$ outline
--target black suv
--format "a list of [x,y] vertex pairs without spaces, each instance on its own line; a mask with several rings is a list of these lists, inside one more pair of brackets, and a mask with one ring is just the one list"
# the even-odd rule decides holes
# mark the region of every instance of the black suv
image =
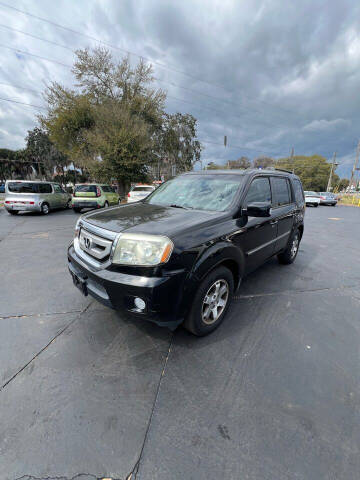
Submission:
[[90,294],[105,305],[174,329],[181,323],[195,335],[205,335],[214,330],[223,320],[234,292],[239,288],[242,278],[274,255],[284,264],[290,264],[295,260],[303,233],[305,205],[303,189],[298,177],[286,171],[253,169],[240,171],[219,170],[187,173],[167,181],[146,198],[138,202],[83,215],[77,222],[75,238],[68,251],[68,265],[75,284],[85,295]]

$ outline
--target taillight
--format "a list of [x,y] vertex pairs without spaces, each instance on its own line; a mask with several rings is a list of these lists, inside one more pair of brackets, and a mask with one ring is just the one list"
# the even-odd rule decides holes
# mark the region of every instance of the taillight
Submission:
[[97,191],[96,196],[96,197],[100,197],[101,195],[101,191],[99,187],[96,187],[96,193]]
[[130,192],[126,195],[129,197],[130,197]]
[[320,199],[325,200],[325,197],[321,196],[320,195]]

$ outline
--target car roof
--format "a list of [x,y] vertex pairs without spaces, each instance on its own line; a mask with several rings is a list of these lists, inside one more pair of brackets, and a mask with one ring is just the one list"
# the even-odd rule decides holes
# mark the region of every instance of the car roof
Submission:
[[58,184],[59,182],[46,181],[40,180],[6,180],[6,183],[39,183],[54,184]]

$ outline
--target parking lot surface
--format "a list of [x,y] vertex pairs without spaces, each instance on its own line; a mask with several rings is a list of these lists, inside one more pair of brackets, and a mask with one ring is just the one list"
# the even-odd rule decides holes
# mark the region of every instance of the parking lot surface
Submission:
[[71,211],[54,212],[47,216],[28,214],[12,217],[0,208],[0,479],[90,479],[106,477],[117,479],[165,480],[180,479],[343,480],[360,478],[360,263],[359,259],[360,209],[351,206],[307,208],[304,236],[296,262],[289,266],[279,265],[275,258],[245,279],[222,326],[207,338],[196,338],[180,328],[173,333],[154,325],[127,320],[75,290],[67,270],[66,248],[72,237],[77,216]]

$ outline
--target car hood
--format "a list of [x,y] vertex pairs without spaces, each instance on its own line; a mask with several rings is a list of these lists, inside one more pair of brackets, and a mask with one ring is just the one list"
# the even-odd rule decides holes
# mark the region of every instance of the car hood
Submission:
[[224,212],[215,212],[195,210],[187,210],[179,208],[147,204],[142,202],[122,205],[118,207],[102,210],[95,213],[91,212],[82,217],[85,221],[95,226],[119,233],[125,231],[129,231],[139,233],[158,234],[173,237],[178,233],[205,224],[217,222],[220,218],[225,216]]

